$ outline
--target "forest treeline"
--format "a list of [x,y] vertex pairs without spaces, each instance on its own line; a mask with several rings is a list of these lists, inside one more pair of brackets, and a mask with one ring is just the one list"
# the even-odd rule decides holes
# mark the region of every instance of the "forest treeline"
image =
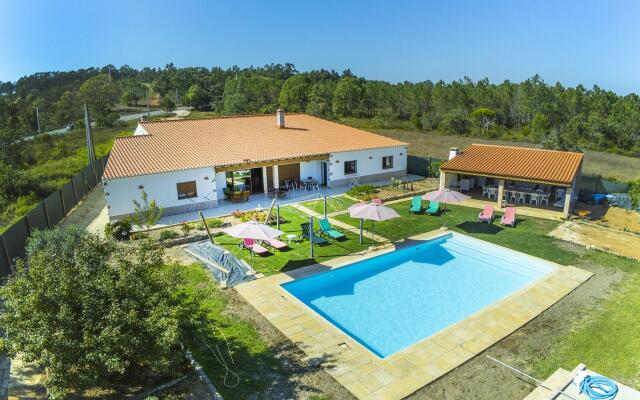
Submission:
[[578,150],[586,148],[635,155],[640,155],[640,99],[635,93],[624,96],[600,88],[568,87],[546,84],[538,74],[520,83],[511,82],[491,83],[486,79],[475,81],[465,78],[451,82],[433,81],[392,83],[361,78],[347,70],[341,73],[323,70],[298,72],[292,64],[273,64],[262,67],[203,68],[197,67],[178,68],[171,64],[161,68],[146,68],[139,70],[127,66],[80,69],[75,71],[39,73],[24,77],[15,82],[0,82],[0,143],[4,161],[20,161],[7,159],[8,146],[23,133],[36,131],[36,106],[38,110],[42,128],[57,127],[82,120],[82,103],[87,101],[93,118],[101,125],[114,125],[117,120],[116,105],[145,105],[148,94],[159,95],[162,107],[169,110],[180,104],[225,115],[263,113],[273,113],[279,106],[289,112],[303,112],[331,119],[357,118],[366,119],[380,128],[405,127],[421,130],[438,130],[446,133],[494,138],[515,138],[539,143],[548,148]]

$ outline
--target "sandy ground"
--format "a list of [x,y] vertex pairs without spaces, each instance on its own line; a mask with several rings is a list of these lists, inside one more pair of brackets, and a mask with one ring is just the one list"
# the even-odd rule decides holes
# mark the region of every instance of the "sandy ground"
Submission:
[[96,185],[89,193],[67,216],[59,225],[62,226],[76,225],[93,233],[103,234],[105,225],[108,221],[107,208],[102,185]]
[[640,260],[640,236],[633,234],[618,231],[600,227],[594,224],[580,223],[567,221],[557,227],[550,235],[570,242],[587,246],[594,246],[600,249],[611,251],[621,255],[635,258]]
[[640,233],[640,213],[633,211],[627,210],[617,207],[608,207],[600,223],[611,228],[621,230],[627,230],[631,232]]

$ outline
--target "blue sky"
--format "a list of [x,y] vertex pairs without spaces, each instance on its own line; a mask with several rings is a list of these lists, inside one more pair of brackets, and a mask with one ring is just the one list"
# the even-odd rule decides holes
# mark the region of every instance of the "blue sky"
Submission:
[[463,1],[238,1],[188,0],[182,1],[0,0],[0,81],[12,80],[36,72],[107,65],[160,66],[172,62],[178,66],[244,66],[291,62],[301,71],[322,68],[340,71],[346,68],[367,78],[393,81],[451,80],[468,76],[475,80],[487,77],[495,83],[506,79],[520,81],[538,72],[548,83],[558,81],[571,86],[581,83],[589,87],[594,84],[623,93],[640,92],[640,1],[547,0]]

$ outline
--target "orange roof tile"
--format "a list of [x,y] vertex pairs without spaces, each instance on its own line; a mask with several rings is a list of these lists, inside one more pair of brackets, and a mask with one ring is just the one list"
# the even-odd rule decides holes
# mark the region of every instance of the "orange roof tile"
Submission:
[[285,128],[278,128],[275,115],[268,115],[141,122],[148,135],[117,138],[113,146],[104,175],[104,179],[109,179],[197,168],[227,166],[244,163],[255,163],[315,156],[336,152],[371,149],[407,145],[407,143],[304,114],[286,114],[285,119]]
[[559,151],[531,148],[478,144],[473,144],[457,156],[442,164],[440,168],[444,171],[457,173],[542,182],[567,186],[571,184],[581,165],[583,157],[582,153]]

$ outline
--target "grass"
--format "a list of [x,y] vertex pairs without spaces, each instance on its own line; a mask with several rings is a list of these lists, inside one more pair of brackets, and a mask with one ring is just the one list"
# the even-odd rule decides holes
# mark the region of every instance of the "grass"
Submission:
[[[238,247],[240,240],[226,235],[216,237],[215,242],[246,261],[257,271],[267,275],[283,272],[337,257],[344,256],[366,249],[372,244],[370,239],[366,239],[364,244],[359,244],[358,236],[350,232],[342,231],[347,237],[343,240],[329,240],[328,244],[314,246],[314,258],[309,258],[309,243],[306,239],[300,243],[291,242],[290,249],[282,252],[275,250],[264,256],[251,256],[249,252]],[[289,207],[282,207],[281,216],[289,222],[280,224],[280,229],[286,233],[280,239],[285,240],[287,234],[301,234],[300,224],[308,222],[308,216],[302,212]],[[319,229],[317,220],[313,220],[315,229]]]
[[[347,208],[355,203],[355,201],[345,196],[338,196],[334,197],[327,197],[327,213],[329,214],[338,212],[346,210]],[[301,205],[316,212],[316,213],[323,214],[324,212],[324,202],[322,198],[317,199],[301,203]]]
[[[236,400],[243,400],[263,391],[273,383],[273,375],[287,375],[279,360],[269,350],[268,346],[260,337],[259,333],[251,323],[228,312],[228,300],[213,282],[209,272],[199,265],[195,264],[190,266],[168,265],[164,268],[177,268],[184,279],[182,289],[192,298],[198,299],[201,307],[206,313],[210,328],[189,340],[188,347],[205,370],[209,377],[225,399]],[[218,347],[225,360],[240,378],[240,384],[234,388],[229,388],[224,384],[225,370],[218,362],[212,352]],[[231,364],[224,339],[226,336],[235,362]],[[235,383],[232,377],[227,383]]]
[[[412,130],[386,129],[375,129],[371,131],[409,143],[410,154],[446,159],[448,155],[450,147],[459,147],[463,149],[473,143],[479,143],[536,147],[536,144],[519,140],[496,140],[462,136],[448,135],[435,132],[428,132]],[[628,181],[640,178],[640,158],[630,157],[604,152],[584,150],[583,175],[597,176],[605,178],[611,178],[622,181]]]

